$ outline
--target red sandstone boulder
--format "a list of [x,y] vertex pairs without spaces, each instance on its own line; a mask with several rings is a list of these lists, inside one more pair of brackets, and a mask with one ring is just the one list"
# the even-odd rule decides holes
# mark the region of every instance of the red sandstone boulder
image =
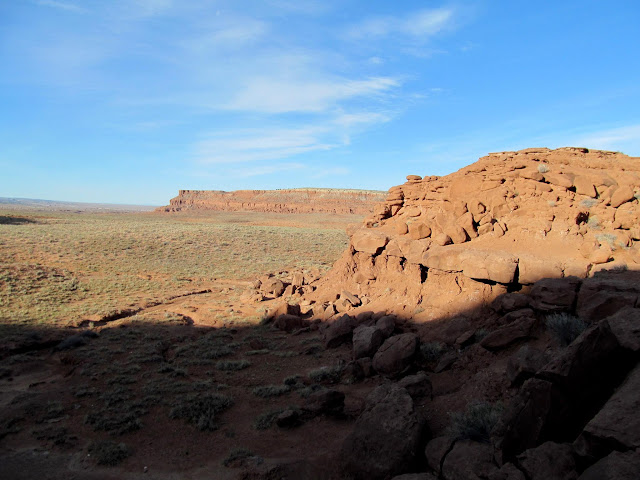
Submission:
[[518,462],[527,479],[532,480],[574,480],[578,478],[577,469],[573,451],[573,447],[569,444],[560,444],[552,442],[546,442],[534,449],[530,449],[517,456]]
[[375,326],[364,326],[364,325],[356,328],[353,332],[353,358],[356,359],[367,357],[373,357],[386,338],[383,332]]
[[385,247],[388,242],[388,237],[383,233],[368,229],[362,229],[355,232],[351,240],[354,249],[359,252],[364,252],[373,255],[377,254]]
[[367,398],[365,409],[356,421],[352,433],[346,438],[341,450],[344,471],[356,479],[369,480],[381,480],[410,471],[415,468],[424,440],[423,422],[415,410],[412,399],[405,389],[389,385],[382,385],[373,390]]
[[396,335],[387,339],[378,350],[373,359],[373,367],[379,373],[388,376],[395,376],[400,374],[408,368],[414,360],[418,351],[419,341],[417,335],[410,333]]

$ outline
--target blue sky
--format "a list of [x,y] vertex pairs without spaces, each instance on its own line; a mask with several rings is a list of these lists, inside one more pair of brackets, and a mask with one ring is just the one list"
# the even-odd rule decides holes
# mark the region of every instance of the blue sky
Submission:
[[115,203],[164,204],[181,189],[219,189],[317,187],[384,189],[403,182],[406,174],[443,175],[465,166],[489,152],[540,146],[580,146],[616,150],[640,157],[640,1],[433,1],[309,0],[217,1],[195,0],[8,0],[0,3],[0,196]]

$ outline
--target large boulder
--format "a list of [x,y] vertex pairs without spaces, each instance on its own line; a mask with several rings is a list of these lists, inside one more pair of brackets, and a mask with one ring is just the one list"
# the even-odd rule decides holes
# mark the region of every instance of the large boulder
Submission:
[[422,402],[428,399],[431,399],[433,387],[429,377],[423,372],[417,374],[406,376],[396,383],[400,388],[405,388],[409,394],[414,400],[414,402]]
[[373,359],[373,367],[379,373],[388,376],[395,376],[400,374],[408,368],[412,363],[418,351],[419,341],[418,336],[412,333],[407,333],[389,337],[377,351]]
[[355,327],[355,319],[349,315],[344,314],[332,323],[325,325],[321,332],[323,338],[324,344],[326,348],[334,348],[352,340],[353,331]]
[[535,323],[535,318],[532,314],[531,316],[522,318],[512,323],[499,328],[490,333],[480,341],[480,345],[490,351],[494,351],[503,349],[519,341],[525,340],[530,337]]
[[574,456],[573,447],[569,444],[560,444],[552,442],[546,442],[535,448],[527,450],[517,457],[521,469],[525,474],[526,478],[533,480],[573,480],[577,479],[576,464]]
[[509,358],[506,369],[506,376],[512,385],[520,385],[526,380],[534,376],[536,372],[540,370],[548,361],[548,356],[543,352],[535,348],[528,345],[524,345],[513,355]]
[[412,471],[420,458],[425,434],[423,422],[415,410],[412,398],[405,389],[390,385],[382,385],[373,390],[367,398],[364,411],[356,421],[353,431],[345,440],[341,450],[341,455],[345,472],[357,479],[383,479]]
[[378,349],[382,344],[386,337],[381,330],[374,326],[367,326],[363,325],[356,328],[353,332],[353,356],[355,360],[366,357],[373,357]]
[[592,278],[584,280],[578,295],[576,311],[579,317],[588,322],[593,322],[609,316],[626,307],[634,307],[640,297],[640,274],[634,272],[608,273],[599,274]]
[[570,311],[572,308],[576,298],[577,291],[581,283],[577,277],[559,278],[549,278],[538,281],[533,286],[530,293],[531,299],[531,306],[536,310],[547,313]]
[[581,455],[598,458],[608,454],[613,450],[631,450],[640,449],[640,365],[638,365],[599,412],[589,422],[576,442]]
[[475,442],[468,440],[460,440],[455,443],[452,450],[446,455],[442,468],[442,477],[446,480],[478,480],[487,478],[488,476],[498,470],[494,462],[492,446],[487,444]]
[[600,460],[585,470],[578,478],[578,480],[637,480],[640,472],[640,453],[632,451],[624,452],[624,453],[615,451]]
[[354,233],[351,239],[351,242],[354,249],[359,252],[364,252],[372,255],[376,255],[387,245],[389,238],[383,233],[369,229],[360,229]]
[[517,266],[517,258],[507,253],[497,251],[483,250],[454,245],[440,248],[433,248],[424,253],[421,263],[429,268],[450,272],[461,272],[470,278],[493,281],[507,284],[513,282]]

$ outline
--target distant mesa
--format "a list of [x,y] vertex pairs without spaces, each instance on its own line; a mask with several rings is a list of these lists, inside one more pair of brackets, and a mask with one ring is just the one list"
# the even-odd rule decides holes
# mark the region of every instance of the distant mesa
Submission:
[[266,190],[241,190],[228,192],[224,191],[204,190],[180,190],[178,196],[170,200],[170,204],[155,210],[159,212],[178,212],[191,210],[272,212],[277,213],[323,213],[369,215],[373,212],[374,205],[385,200],[387,192],[365,190],[343,189],[302,188],[298,189]]

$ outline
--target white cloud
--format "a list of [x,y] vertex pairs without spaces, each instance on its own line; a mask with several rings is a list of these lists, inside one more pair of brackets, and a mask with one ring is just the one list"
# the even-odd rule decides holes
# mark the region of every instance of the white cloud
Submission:
[[361,126],[387,122],[391,119],[388,115],[374,112],[363,112],[361,113],[354,113],[348,114],[344,113],[338,116],[334,121],[335,124],[345,127]]
[[36,0],[35,3],[41,6],[51,7],[71,12],[80,13],[84,13],[88,10],[72,3],[54,0]]
[[356,97],[376,96],[384,93],[400,85],[398,80],[388,77],[375,77],[364,80],[335,80],[315,81],[310,78],[293,80],[281,78],[262,77],[249,80],[236,96],[224,107],[229,110],[251,111],[266,113],[307,112],[322,112],[334,107],[340,102]]
[[454,10],[449,8],[439,8],[437,9],[427,9],[414,12],[403,17],[394,17],[390,16],[369,18],[351,28],[348,33],[350,37],[358,39],[369,39],[372,37],[383,37],[391,35],[402,35],[415,39],[425,39],[435,35],[452,26],[454,15]]
[[194,148],[195,158],[200,163],[209,164],[242,163],[255,162],[278,159],[282,159],[308,152],[332,149],[336,144],[327,143],[324,139],[327,132],[321,128],[306,128],[259,129],[245,130],[232,130],[211,136],[196,143]]
[[573,145],[597,149],[621,151],[630,155],[640,155],[640,124],[636,124],[622,127],[600,130],[581,135],[571,139]]
[[259,166],[243,167],[234,170],[230,175],[236,177],[245,178],[257,176],[269,175],[281,172],[287,172],[304,169],[304,165],[300,163],[281,163],[277,164]]

